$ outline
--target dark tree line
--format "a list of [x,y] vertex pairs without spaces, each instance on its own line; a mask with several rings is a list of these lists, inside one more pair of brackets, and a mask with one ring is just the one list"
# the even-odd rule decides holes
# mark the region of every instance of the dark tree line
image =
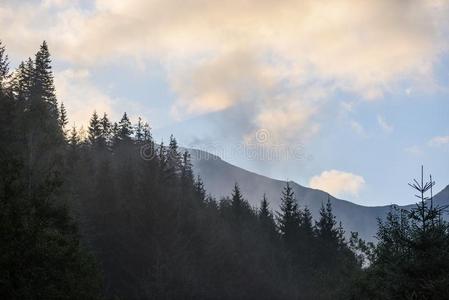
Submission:
[[65,112],[59,112],[56,100],[49,54],[45,41],[34,58],[22,63],[16,71],[10,73],[5,49],[0,43],[0,279],[0,299],[98,299],[101,295],[100,277],[92,257],[80,243],[78,230],[68,211],[67,196],[60,192],[64,177],[64,161],[66,144],[64,139],[62,122]]
[[354,288],[353,299],[449,299],[449,224],[443,220],[443,215],[448,208],[434,205],[432,189],[435,183],[430,175],[429,181],[425,181],[422,171],[420,181],[415,180],[410,186],[417,192],[417,196],[420,200],[413,209],[407,210],[393,207],[384,220],[379,220],[377,236],[378,244],[367,244],[362,241],[354,234],[351,242],[359,252],[360,256],[368,260],[370,264],[354,282]]
[[[251,207],[241,193],[237,182],[229,197],[217,200],[208,195],[200,177],[194,177],[189,153],[181,151],[173,135],[167,144],[154,142],[149,124],[139,119],[134,125],[125,112],[119,122],[114,122],[105,114],[92,113],[86,135],[75,128],[67,128],[68,116],[64,106],[57,103],[48,50],[44,41],[35,58],[25,61],[13,72],[9,72],[4,47],[0,47],[0,260],[0,297],[6,299],[326,299],[409,299],[405,290],[414,287],[419,299],[440,299],[430,297],[435,290],[442,291],[447,282],[447,275],[436,276],[431,285],[424,285],[420,280],[428,275],[422,259],[438,252],[438,260],[431,261],[435,265],[446,261],[448,256],[439,252],[446,244],[447,226],[432,209],[425,209],[425,214],[413,213],[414,221],[404,222],[392,213],[379,226],[379,245],[367,245],[355,235],[347,242],[342,225],[337,223],[329,201],[321,207],[319,220],[314,221],[307,207],[300,207],[288,182],[281,194],[281,205],[278,212],[271,212],[268,199],[264,196],[258,209]],[[410,275],[406,269],[390,269],[390,259],[400,259],[402,251],[411,251],[410,245],[426,251],[413,254],[407,266],[417,272]],[[390,283],[389,290],[384,287],[391,272],[416,278],[403,286]],[[421,244],[403,244],[403,236],[398,241],[398,232],[405,233],[414,243],[419,240]],[[421,218],[426,218],[426,231],[418,231]],[[361,268],[365,258],[370,260],[369,267]]]

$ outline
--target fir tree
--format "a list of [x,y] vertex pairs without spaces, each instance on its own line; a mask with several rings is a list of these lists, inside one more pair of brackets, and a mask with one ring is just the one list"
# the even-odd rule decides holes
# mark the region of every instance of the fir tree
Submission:
[[260,207],[258,213],[258,217],[262,227],[264,231],[270,234],[270,233],[274,233],[275,229],[275,224],[274,217],[272,213],[269,208],[269,204],[267,199],[266,194],[264,194],[260,204]]
[[126,112],[125,112],[122,117],[119,123],[118,122],[119,132],[119,137],[121,142],[129,142],[131,141],[131,137],[133,133],[132,125],[128,117]]
[[71,149],[74,151],[77,149],[81,141],[81,140],[75,125],[71,128],[70,135],[68,141],[69,144]]
[[50,53],[49,54],[47,43],[44,41],[36,55],[35,60],[35,68],[34,77],[33,92],[41,97],[42,101],[43,101],[47,104],[50,114],[54,120],[58,120],[58,109],[55,91],[53,74],[51,66],[51,62]]
[[285,242],[291,246],[297,242],[298,233],[300,222],[300,213],[294,196],[294,192],[290,185],[288,181],[282,192],[282,195],[280,207],[280,212],[278,212],[277,221],[278,229]]
[[244,207],[245,201],[242,195],[239,187],[237,183],[235,183],[232,193],[231,200],[231,207],[235,215],[239,216],[242,214]]
[[144,140],[144,125],[143,125],[141,117],[138,117],[138,121],[136,125],[135,134],[137,143],[142,143]]
[[152,142],[151,128],[147,122],[145,122],[145,124],[143,126],[143,140],[145,143],[149,143]]
[[109,144],[111,140],[111,136],[112,126],[106,113],[104,113],[103,116],[100,121],[101,132],[100,137],[101,135],[101,144],[105,147],[107,147]]
[[325,207],[323,203],[319,211],[320,216],[319,220],[315,224],[317,236],[325,240],[337,242],[338,240],[338,231],[336,227],[337,222],[335,217],[332,211],[332,206],[330,201],[330,197],[328,195],[328,200]]
[[99,146],[100,141],[102,133],[101,123],[97,113],[95,110],[90,120],[88,130],[88,138],[91,144],[92,145],[96,147]]
[[193,186],[194,182],[193,172],[192,168],[192,164],[190,160],[190,154],[186,150],[183,155],[183,161],[181,169],[181,182],[183,191],[185,192],[189,191],[189,188]]
[[7,79],[9,72],[9,64],[8,55],[6,54],[6,50],[4,45],[3,45],[1,41],[0,42],[0,91],[4,89],[4,84],[6,79]]
[[302,233],[306,236],[304,237],[309,237],[309,238],[313,236],[313,229],[314,231],[313,224],[313,218],[310,209],[307,207],[306,206],[302,212],[300,220],[300,226]]
[[67,132],[66,127],[68,123],[67,111],[66,110],[63,101],[60,106],[59,113],[59,118],[58,120],[60,128],[64,135],[65,136]]
[[167,166],[170,176],[178,176],[181,169],[182,161],[181,155],[179,151],[177,142],[173,135],[171,135],[169,145],[167,151]]
[[197,197],[201,202],[205,201],[206,197],[206,192],[203,181],[202,180],[200,176],[198,175],[196,180],[195,181],[194,186],[194,190]]

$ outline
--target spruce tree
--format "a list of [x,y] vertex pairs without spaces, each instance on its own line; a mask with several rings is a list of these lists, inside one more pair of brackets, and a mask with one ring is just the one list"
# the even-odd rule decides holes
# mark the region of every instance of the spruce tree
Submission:
[[327,241],[338,242],[338,230],[336,227],[337,222],[335,216],[332,211],[332,205],[330,201],[330,197],[328,195],[328,200],[325,207],[324,204],[322,204],[319,212],[320,216],[319,220],[315,224],[317,236],[322,239]]
[[94,147],[98,147],[100,143],[100,141],[102,134],[102,129],[100,120],[96,111],[94,111],[90,120],[88,130],[88,137],[89,141]]
[[36,54],[34,66],[35,65],[33,92],[41,97],[42,101],[46,103],[51,116],[54,120],[58,120],[58,108],[55,90],[53,74],[51,64],[51,60],[50,55],[46,41],[44,41]]
[[137,143],[142,143],[144,140],[144,125],[143,125],[141,117],[138,117],[138,121],[136,125],[135,134],[136,139]]
[[288,181],[282,193],[280,208],[280,212],[278,212],[277,219],[276,217],[278,229],[284,241],[290,246],[291,246],[297,243],[298,234],[300,222],[300,213],[294,195],[294,193]]
[[143,141],[146,143],[151,143],[152,141],[151,128],[147,122],[145,122],[145,124],[143,126]]
[[261,224],[261,226],[263,230],[266,234],[272,234],[274,233],[276,228],[275,225],[274,217],[269,207],[269,204],[267,199],[266,194],[264,194],[260,204],[260,207],[258,211],[258,217]]
[[235,215],[239,216],[242,214],[244,207],[245,201],[242,195],[239,187],[237,183],[235,183],[232,193],[231,200],[231,207]]
[[310,209],[307,207],[305,207],[301,214],[300,223],[300,225],[301,231],[306,238],[311,238],[313,235],[314,228],[313,227],[313,218]]
[[12,86],[13,92],[16,98],[20,103],[22,109],[29,109],[29,103],[31,92],[32,84],[32,80],[34,72],[34,61],[30,58],[25,62],[21,62],[17,70],[13,74],[12,82]]
[[190,155],[188,151],[185,151],[183,155],[183,162],[181,168],[181,179],[182,189],[184,193],[186,193],[190,190],[194,183],[194,179],[193,175],[192,164],[190,160]]
[[126,112],[125,112],[122,117],[119,123],[118,122],[119,132],[119,137],[121,142],[129,143],[131,141],[131,137],[133,133],[132,125],[128,117]]
[[194,189],[196,197],[196,198],[200,200],[200,202],[204,202],[206,198],[206,192],[203,181],[202,180],[199,174],[197,177],[194,183]]
[[68,122],[67,112],[66,110],[63,102],[62,101],[60,106],[59,113],[59,118],[58,120],[60,128],[63,133],[64,137],[67,133],[66,126],[67,126]]
[[8,55],[6,54],[6,50],[4,45],[3,45],[1,39],[0,42],[0,92],[4,89],[4,85],[7,78],[9,74],[9,64]]
[[178,176],[181,170],[182,163],[182,159],[181,154],[179,151],[178,145],[176,140],[173,135],[171,135],[169,145],[167,151],[167,165],[168,171],[170,176],[174,177]]
[[101,131],[100,138],[102,146],[105,147],[109,146],[109,145],[111,141],[111,136],[112,126],[106,113],[104,113],[103,116],[100,121],[100,125]]

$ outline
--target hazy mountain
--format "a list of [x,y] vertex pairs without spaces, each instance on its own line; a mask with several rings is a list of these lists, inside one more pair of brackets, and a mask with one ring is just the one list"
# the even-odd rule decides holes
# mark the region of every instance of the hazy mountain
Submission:
[[[259,206],[260,201],[264,193],[266,194],[274,211],[277,210],[280,202],[280,192],[285,185],[285,181],[277,180],[248,171],[228,163],[217,156],[211,154],[203,151],[192,149],[188,149],[191,154],[195,172],[201,176],[207,190],[210,194],[218,199],[222,197],[230,195],[232,188],[237,181],[245,197],[253,206]],[[385,206],[369,207],[355,204],[348,201],[336,198],[323,191],[309,188],[300,185],[294,182],[290,182],[294,190],[297,200],[301,207],[309,207],[314,215],[316,216],[322,203],[325,203],[329,197],[332,203],[335,215],[342,222],[347,234],[351,231],[357,231],[365,240],[373,240],[377,229],[377,218],[382,217],[389,211],[390,205]],[[442,205],[449,205],[449,186],[448,186],[434,197],[435,203]],[[404,207],[409,209],[413,204]]]

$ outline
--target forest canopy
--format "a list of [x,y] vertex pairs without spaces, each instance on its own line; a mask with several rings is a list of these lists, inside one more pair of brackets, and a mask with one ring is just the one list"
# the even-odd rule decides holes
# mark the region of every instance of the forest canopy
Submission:
[[273,211],[265,195],[257,208],[251,207],[242,194],[237,182],[227,198],[217,199],[208,194],[200,177],[194,174],[189,153],[181,151],[175,138],[171,136],[167,145],[153,141],[150,124],[140,118],[134,125],[126,113],[116,123],[105,113],[93,112],[86,131],[67,127],[69,117],[64,104],[57,101],[48,45],[44,41],[35,56],[21,63],[16,70],[10,72],[5,47],[0,45],[0,266],[0,297],[4,299],[312,299],[443,299],[449,282],[449,242],[448,225],[441,217],[443,208],[428,206],[432,199],[423,197],[432,184],[418,186],[423,196],[416,208],[409,211],[392,210],[385,220],[379,220],[378,244],[366,243],[353,233],[348,241],[342,223],[337,223],[330,201],[323,203],[317,220],[313,220],[311,212],[307,207],[300,207],[289,182],[280,193],[281,205],[278,211]]

